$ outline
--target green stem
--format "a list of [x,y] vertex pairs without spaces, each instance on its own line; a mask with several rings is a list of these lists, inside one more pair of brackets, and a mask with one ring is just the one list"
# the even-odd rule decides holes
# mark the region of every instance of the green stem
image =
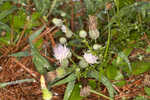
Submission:
[[53,0],[51,7],[49,11],[49,12],[46,17],[48,18],[52,11],[55,7],[58,0]]
[[18,80],[10,82],[4,83],[0,83],[0,88],[6,87],[8,85],[13,85],[22,83],[27,82],[35,82],[37,80],[33,79],[26,79],[22,80]]
[[100,93],[94,90],[90,90],[90,92],[91,92],[98,95],[103,97],[109,100],[113,100],[113,99]]
[[[111,36],[111,30],[109,25],[108,30],[108,38],[106,48],[104,55],[104,59],[106,59],[108,52],[110,44]],[[109,14],[107,12],[108,19],[108,23],[110,19],[109,17]]]

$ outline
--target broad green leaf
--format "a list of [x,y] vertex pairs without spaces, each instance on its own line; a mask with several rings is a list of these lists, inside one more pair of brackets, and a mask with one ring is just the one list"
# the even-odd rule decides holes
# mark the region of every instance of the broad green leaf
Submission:
[[75,80],[74,80],[70,82],[69,82],[65,91],[64,98],[63,100],[69,100],[69,98],[74,88],[75,82]]
[[134,75],[138,75],[145,72],[150,70],[150,62],[146,62],[142,61],[141,62],[139,61],[137,62],[133,62],[132,65],[132,70],[133,68],[132,74]]
[[81,97],[80,94],[80,87],[79,89],[80,84],[79,83],[75,85],[69,100],[81,100],[85,97]]
[[73,73],[71,74],[65,78],[59,81],[52,85],[52,87],[55,86],[65,84],[65,83],[73,81],[77,78],[75,74]]
[[12,56],[17,57],[21,57],[30,56],[30,53],[27,51],[23,51],[25,52],[19,52],[9,55]]
[[4,11],[0,13],[0,20],[1,20],[6,17],[17,9],[17,7],[12,7],[12,8],[8,10],[4,10]]
[[123,75],[121,73],[117,68],[118,67],[112,66],[108,66],[106,70],[107,77],[110,79],[114,80],[118,80],[123,79]]
[[144,87],[144,89],[147,95],[150,96],[150,88],[148,87]]

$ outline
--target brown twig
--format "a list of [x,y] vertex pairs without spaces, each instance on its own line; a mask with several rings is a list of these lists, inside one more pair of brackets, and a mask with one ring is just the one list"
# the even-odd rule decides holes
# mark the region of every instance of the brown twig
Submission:
[[20,37],[16,45],[17,48],[21,42],[22,39],[25,33],[26,28],[27,30],[27,25],[25,25]]
[[37,75],[38,73],[37,72],[33,72],[33,71],[29,69],[24,65],[14,58],[11,58],[13,62],[14,62],[19,65],[31,75],[37,79],[38,79]]
[[52,44],[53,49],[56,45],[55,41],[53,37],[53,35],[60,29],[58,29],[54,30],[51,34],[48,34],[50,40]]

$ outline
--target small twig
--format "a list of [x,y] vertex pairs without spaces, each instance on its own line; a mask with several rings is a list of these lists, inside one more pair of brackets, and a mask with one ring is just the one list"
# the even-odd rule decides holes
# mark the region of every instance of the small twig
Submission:
[[19,65],[30,74],[37,79],[38,79],[37,74],[36,76],[37,73],[32,71],[32,70],[29,69],[24,65],[14,58],[12,58],[12,62],[13,61],[17,64]]
[[45,57],[50,61],[53,62],[57,61],[54,59],[49,57],[42,53],[40,54]]
[[21,42],[22,39],[25,33],[26,28],[27,30],[27,25],[25,25],[20,37],[16,45],[17,48]]

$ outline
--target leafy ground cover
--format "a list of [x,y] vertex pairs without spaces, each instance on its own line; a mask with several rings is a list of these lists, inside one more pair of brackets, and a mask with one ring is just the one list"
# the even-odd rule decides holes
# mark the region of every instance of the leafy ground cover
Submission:
[[0,99],[5,100],[149,100],[150,98],[150,40],[149,42],[150,34],[150,2],[147,0],[1,0],[0,3]]

